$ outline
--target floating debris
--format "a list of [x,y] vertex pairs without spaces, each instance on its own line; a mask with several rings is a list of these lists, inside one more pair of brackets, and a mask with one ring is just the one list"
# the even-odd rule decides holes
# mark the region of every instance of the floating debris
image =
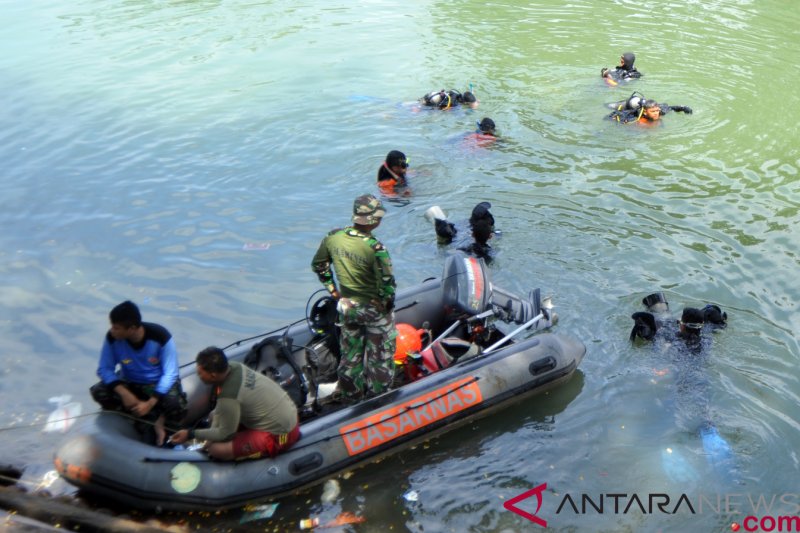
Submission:
[[81,403],[77,402],[70,402],[72,396],[68,395],[53,397],[48,400],[51,403],[55,403],[57,407],[48,417],[46,424],[43,429],[44,432],[57,432],[55,431],[65,432],[73,425],[76,417],[80,416],[82,409]]
[[312,529],[320,524],[320,519],[315,517],[311,518],[305,519],[300,520],[299,524],[299,528],[302,530],[308,529]]
[[403,493],[403,498],[410,502],[414,502],[418,501],[419,495],[417,491],[415,490],[409,490],[409,491],[404,494]]
[[279,505],[278,503],[271,503],[268,504],[245,507],[246,512],[242,516],[239,523],[242,524],[244,523],[262,519],[267,519],[272,517]]
[[333,479],[328,479],[325,483],[323,487],[323,492],[321,496],[321,503],[330,503],[336,500],[339,495],[341,491],[340,485],[337,480]]
[[[332,520],[318,527],[318,529],[332,528],[345,525],[362,523],[366,521],[366,518],[362,516],[357,516],[350,512],[342,512]],[[319,519],[315,519],[318,525]]]

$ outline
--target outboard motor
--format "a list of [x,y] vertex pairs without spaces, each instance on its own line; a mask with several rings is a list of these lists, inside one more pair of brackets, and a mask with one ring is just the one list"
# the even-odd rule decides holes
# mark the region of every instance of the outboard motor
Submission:
[[456,315],[461,314],[476,315],[487,309],[491,296],[492,287],[486,269],[485,263],[482,259],[461,254],[455,254],[447,257],[443,270],[442,281],[443,301],[448,315]]
[[526,300],[492,284],[485,263],[482,259],[455,253],[447,258],[442,278],[443,300],[449,315],[465,314],[474,316],[488,309],[494,310],[497,317],[505,321],[520,324],[526,323],[541,313],[543,317],[536,325],[536,330],[551,327],[557,320],[556,314],[550,309],[549,300],[543,301],[539,288],[530,291]]

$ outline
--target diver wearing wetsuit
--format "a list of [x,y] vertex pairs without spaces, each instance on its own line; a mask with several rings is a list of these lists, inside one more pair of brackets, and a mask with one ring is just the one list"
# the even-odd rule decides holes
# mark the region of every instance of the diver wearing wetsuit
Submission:
[[[484,259],[487,263],[491,262],[493,254],[492,247],[487,243],[496,233],[494,226],[494,216],[490,213],[491,203],[484,201],[474,207],[468,222],[473,241],[464,241],[460,243],[457,249],[473,256]],[[452,243],[459,231],[454,223],[447,220],[446,216],[439,206],[433,206],[426,211],[425,217],[434,224],[438,245],[448,245]]]
[[444,110],[452,108],[462,104],[472,108],[476,108],[478,103],[475,96],[472,92],[468,91],[463,94],[455,90],[442,90],[438,91],[431,91],[419,99],[420,103],[428,107],[435,107],[439,109]]
[[632,123],[638,123],[648,125],[655,125],[661,118],[665,114],[670,111],[681,112],[688,114],[692,114],[692,109],[687,106],[671,106],[665,103],[660,103],[651,99],[645,99],[639,92],[634,92],[627,100],[607,104],[608,108],[615,109],[606,118],[623,124]]
[[[437,206],[433,206],[426,211],[425,217],[434,224],[437,240],[439,244],[447,245],[452,243],[458,232],[455,224],[447,220],[445,213]],[[495,233],[494,225],[495,221],[493,216],[489,210],[491,207],[491,203],[485,201],[479,203],[474,207],[468,222],[472,232],[480,221],[485,221],[490,232]]]
[[384,161],[379,168],[377,174],[377,183],[383,193],[390,196],[395,193],[397,188],[401,189],[408,186],[406,175],[408,167],[408,160],[404,153],[396,150],[392,150],[387,155]]
[[718,305],[708,304],[702,309],[688,307],[684,309],[681,318],[677,323],[678,327],[674,327],[674,323],[669,313],[669,305],[663,293],[658,292],[646,296],[642,301],[648,311],[632,313],[631,317],[635,323],[630,333],[630,340],[634,341],[638,338],[648,341],[654,341],[658,335],[668,341],[678,338],[685,340],[691,345],[699,341],[701,332],[707,326],[711,329],[725,328],[727,321],[727,315]]
[[636,55],[631,52],[626,52],[620,56],[620,63],[613,71],[605,67],[601,70],[601,76],[610,84],[616,85],[620,81],[626,81],[632,79],[640,78],[643,74],[638,71],[634,65]]
[[[492,261],[493,257],[492,249],[488,242],[492,237],[494,232],[493,222],[486,218],[482,218],[471,224],[472,230],[472,236],[474,241],[467,245],[459,247],[458,250],[482,259],[488,264]],[[487,209],[486,213],[491,217]]]
[[702,332],[726,327],[727,315],[718,305],[708,304],[702,309],[685,307],[677,324],[671,318],[667,301],[661,292],[646,296],[642,301],[649,311],[633,313],[635,323],[630,335],[631,342],[638,338],[660,343],[663,350],[667,349],[675,369],[674,381],[676,393],[675,398],[677,420],[685,429],[699,433],[707,460],[715,467],[729,465],[733,454],[731,447],[721,435],[712,420],[712,411],[710,403],[710,381],[704,367],[704,362],[709,350],[710,339]]

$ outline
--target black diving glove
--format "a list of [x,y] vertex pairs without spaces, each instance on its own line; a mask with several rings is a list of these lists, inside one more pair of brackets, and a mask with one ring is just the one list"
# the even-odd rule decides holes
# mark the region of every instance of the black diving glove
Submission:
[[453,240],[457,233],[457,231],[454,224],[445,220],[439,219],[435,219],[435,228],[436,234],[440,241],[444,244],[450,244]]
[[727,315],[719,306],[712,304],[708,304],[702,309],[704,317],[704,322],[719,327],[726,327]]
[[633,341],[638,337],[644,340],[648,341],[652,340],[655,336],[657,329],[654,314],[647,312],[636,312],[630,316],[635,322],[630,334],[630,340]]
[[692,109],[688,106],[670,106],[670,109],[677,112],[683,112],[687,114],[691,114],[693,113]]

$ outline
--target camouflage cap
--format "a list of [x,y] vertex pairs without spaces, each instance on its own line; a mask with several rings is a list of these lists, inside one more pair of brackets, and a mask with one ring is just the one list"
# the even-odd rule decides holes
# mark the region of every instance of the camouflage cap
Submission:
[[379,223],[381,219],[385,214],[385,210],[381,202],[374,196],[369,194],[357,197],[354,202],[352,222],[356,224],[367,225],[371,225]]

